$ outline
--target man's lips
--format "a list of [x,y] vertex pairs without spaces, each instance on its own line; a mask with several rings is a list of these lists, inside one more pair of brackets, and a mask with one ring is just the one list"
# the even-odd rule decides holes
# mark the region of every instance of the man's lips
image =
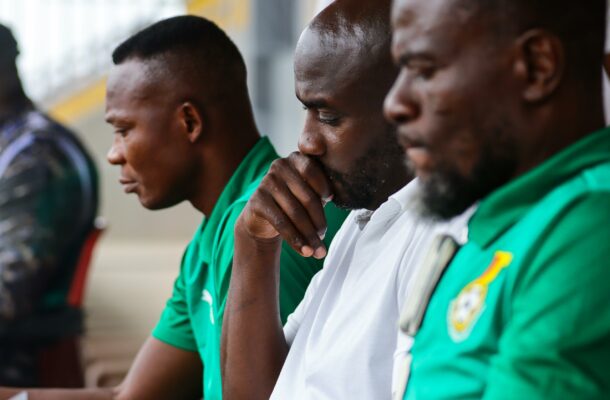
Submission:
[[125,178],[121,178],[120,177],[119,182],[123,187],[125,193],[130,193],[134,191],[137,186],[137,182]]
[[425,144],[423,140],[418,139],[416,135],[404,132],[399,132],[399,142],[405,151],[415,148],[424,148]]
[[409,159],[419,175],[422,173],[422,170],[428,170],[431,166],[431,160],[427,145],[423,140],[418,139],[416,134],[404,132],[399,132],[399,141]]

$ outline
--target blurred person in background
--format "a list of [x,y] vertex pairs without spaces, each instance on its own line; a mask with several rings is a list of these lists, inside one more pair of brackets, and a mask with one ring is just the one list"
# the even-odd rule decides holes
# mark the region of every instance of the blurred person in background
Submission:
[[48,343],[64,336],[78,334],[82,329],[82,314],[67,305],[67,296],[81,247],[95,219],[98,203],[97,173],[92,159],[73,133],[38,110],[24,92],[15,62],[19,53],[15,38],[6,26],[0,24],[0,385],[37,385],[39,377],[37,362],[39,350]]
[[[160,21],[133,35],[116,48],[113,54],[114,66],[108,79],[106,101],[106,121],[114,127],[114,140],[107,156],[110,163],[121,168],[120,181],[126,192],[136,194],[141,204],[150,210],[159,210],[187,201],[203,215],[203,220],[184,254],[179,276],[158,324],[140,350],[125,380],[117,388],[73,391],[30,390],[30,399],[200,399],[220,399],[222,395],[220,368],[220,342],[223,317],[233,258],[233,235],[235,221],[271,164],[278,156],[268,138],[261,137],[255,124],[248,93],[245,64],[239,50],[227,35],[211,21],[196,16],[179,16]],[[281,321],[285,320],[302,299],[310,280],[322,266],[321,260],[303,258],[286,245],[281,253],[280,306]],[[348,213],[330,205],[325,212],[328,223],[325,244],[329,244]],[[0,389],[0,398],[17,392]]]

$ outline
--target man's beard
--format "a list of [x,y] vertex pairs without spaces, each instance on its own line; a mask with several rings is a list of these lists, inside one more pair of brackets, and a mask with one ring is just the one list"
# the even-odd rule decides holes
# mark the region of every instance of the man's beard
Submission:
[[[496,189],[507,183],[515,174],[517,163],[516,151],[513,145],[503,147],[502,153],[493,154],[490,148],[483,148],[480,158],[474,167],[470,176],[464,176],[459,173],[457,168],[443,163],[424,180],[420,178],[420,191],[418,201],[419,212],[425,217],[437,220],[447,220],[462,213],[476,202],[484,198]],[[412,169],[412,164],[407,160],[407,168]]]
[[[371,148],[368,152],[353,163],[354,167],[347,173],[341,173],[323,165],[323,169],[333,185],[334,191],[333,203],[338,207],[351,210],[358,209],[369,209],[378,197],[380,190],[383,190],[387,182],[394,173],[393,168],[401,163],[396,161],[404,160],[404,153],[397,141],[394,131],[388,131],[387,135],[380,139],[375,147]],[[394,193],[386,193],[388,197]]]

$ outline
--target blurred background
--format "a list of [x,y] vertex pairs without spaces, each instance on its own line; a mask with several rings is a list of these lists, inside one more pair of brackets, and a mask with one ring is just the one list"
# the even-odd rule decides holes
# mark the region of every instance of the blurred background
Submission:
[[105,77],[111,65],[110,55],[115,46],[137,30],[163,18],[186,13],[204,16],[216,22],[229,33],[243,53],[249,70],[250,93],[261,132],[269,136],[281,155],[294,150],[304,114],[294,96],[292,66],[293,51],[300,32],[315,13],[329,1],[243,0],[0,0],[0,22],[12,28],[20,46],[19,69],[27,93],[43,110],[75,130],[96,159],[101,177],[101,215],[106,219],[108,228],[97,246],[88,279],[85,301],[87,333],[84,339],[84,355],[86,363],[86,381],[88,385],[111,384],[121,378],[139,347],[157,321],[178,272],[182,252],[202,218],[189,204],[183,204],[168,210],[153,212],[142,209],[135,196],[126,196],[118,184],[119,170],[106,163],[105,154],[111,142],[113,130],[104,123]]

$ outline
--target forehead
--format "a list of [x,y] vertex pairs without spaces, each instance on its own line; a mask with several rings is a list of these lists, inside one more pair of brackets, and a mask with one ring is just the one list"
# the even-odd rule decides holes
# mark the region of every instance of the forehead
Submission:
[[[417,40],[424,40],[428,37],[441,34],[446,37],[455,35],[461,31],[472,22],[472,18],[475,13],[475,3],[467,0],[395,0],[392,9],[391,20],[395,37],[397,32],[410,36],[410,40],[414,46],[417,46]],[[456,39],[450,42],[456,43]]]
[[150,64],[144,61],[133,59],[124,62],[113,67],[110,71],[106,87],[106,108],[107,112],[113,111],[114,109],[142,105],[151,100],[162,98],[164,80],[159,78]]
[[296,91],[300,95],[327,93],[328,94],[339,95],[363,80],[363,72],[371,66],[370,57],[367,58],[363,55],[366,51],[365,45],[356,38],[341,34],[330,33],[326,34],[307,29],[302,34],[297,45],[294,66]]

